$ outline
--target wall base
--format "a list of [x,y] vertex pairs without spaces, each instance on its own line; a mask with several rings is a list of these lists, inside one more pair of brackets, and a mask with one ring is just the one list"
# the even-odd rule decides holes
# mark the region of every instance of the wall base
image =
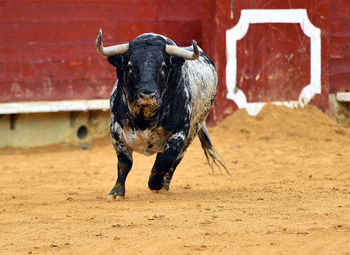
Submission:
[[23,148],[28,147],[34,147],[62,143],[85,143],[97,138],[102,138],[109,134],[110,116],[109,111],[105,111],[95,110],[97,111],[77,112],[78,111],[70,112],[33,113],[29,114],[8,114],[0,115],[0,147],[19,147]]
[[350,125],[350,101],[347,101],[342,97],[336,93],[333,93],[329,94],[329,114],[331,118],[332,119],[341,124],[346,126]]

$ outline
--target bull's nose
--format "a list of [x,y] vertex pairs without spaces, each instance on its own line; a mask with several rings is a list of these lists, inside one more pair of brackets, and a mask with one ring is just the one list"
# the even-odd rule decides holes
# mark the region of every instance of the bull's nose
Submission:
[[156,98],[157,94],[157,93],[140,92],[139,94],[138,92],[138,99],[142,101],[147,100],[152,100]]

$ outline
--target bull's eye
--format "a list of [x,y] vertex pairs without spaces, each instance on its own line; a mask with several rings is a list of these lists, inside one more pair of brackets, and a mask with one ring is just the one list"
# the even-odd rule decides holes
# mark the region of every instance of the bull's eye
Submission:
[[162,76],[165,76],[166,67],[167,67],[165,63],[166,62],[162,62],[160,69],[160,72]]
[[128,74],[130,75],[133,71],[133,66],[131,62],[129,61],[127,65],[127,68],[126,69]]

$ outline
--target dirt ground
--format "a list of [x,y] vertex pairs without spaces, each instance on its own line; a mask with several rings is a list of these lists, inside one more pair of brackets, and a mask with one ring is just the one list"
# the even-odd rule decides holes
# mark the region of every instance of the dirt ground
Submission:
[[331,121],[327,115],[312,107],[295,110],[269,105],[256,117],[249,117],[244,110],[238,111],[216,127],[210,129],[213,143],[225,160],[232,174],[231,179],[225,172],[215,168],[213,173],[207,164],[198,139],[190,147],[174,175],[170,193],[156,193],[148,190],[147,181],[155,157],[134,154],[134,166],[127,180],[125,201],[105,202],[106,196],[114,184],[116,177],[116,155],[108,139],[95,141],[85,150],[73,145],[61,145],[29,150],[1,149],[0,154],[0,254],[350,254],[350,128],[343,127]]

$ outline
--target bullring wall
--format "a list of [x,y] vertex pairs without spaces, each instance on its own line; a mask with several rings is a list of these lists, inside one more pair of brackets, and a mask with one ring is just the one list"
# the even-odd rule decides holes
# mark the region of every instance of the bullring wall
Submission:
[[[326,0],[265,1],[261,0],[161,0],[149,1],[145,0],[97,1],[28,1],[12,0],[0,2],[0,69],[0,102],[5,103],[37,102],[51,100],[59,102],[81,99],[86,100],[107,99],[114,84],[115,74],[114,68],[107,63],[105,59],[97,54],[94,45],[99,27],[103,28],[105,45],[123,43],[131,40],[141,33],[152,31],[169,37],[181,46],[189,45],[194,38],[208,55],[212,57],[217,67],[219,76],[219,87],[217,99],[208,120],[208,124],[214,125],[242,106],[236,101],[232,100],[227,82],[228,76],[233,71],[227,67],[227,50],[234,45],[227,44],[227,31],[238,25],[242,16],[242,10],[306,10],[308,22],[320,31],[319,69],[320,77],[320,92],[316,91],[308,103],[313,104],[325,111],[329,111],[334,119],[345,120],[349,118],[349,103],[346,95],[341,102],[338,92],[348,93],[350,89],[349,54],[348,50],[350,34],[348,30],[348,14],[350,10],[350,2],[338,0],[334,1]],[[233,82],[235,89],[232,93],[239,91],[245,96],[246,105],[261,105],[267,102],[298,102],[304,88],[311,82],[311,38],[304,30],[303,23],[291,22],[280,23],[269,22],[257,23],[253,18],[249,21],[249,28],[244,36],[236,42],[236,76]],[[29,113],[25,118],[21,116],[21,112],[12,112],[12,117],[5,114],[0,118],[2,129],[11,127],[11,119],[28,119]],[[6,131],[6,136],[12,135],[15,140],[16,133],[10,130]],[[52,113],[50,119],[61,118],[58,114]],[[71,111],[68,108],[66,116],[72,116]],[[108,124],[103,131],[108,134]],[[339,111],[343,115],[338,118]]]

